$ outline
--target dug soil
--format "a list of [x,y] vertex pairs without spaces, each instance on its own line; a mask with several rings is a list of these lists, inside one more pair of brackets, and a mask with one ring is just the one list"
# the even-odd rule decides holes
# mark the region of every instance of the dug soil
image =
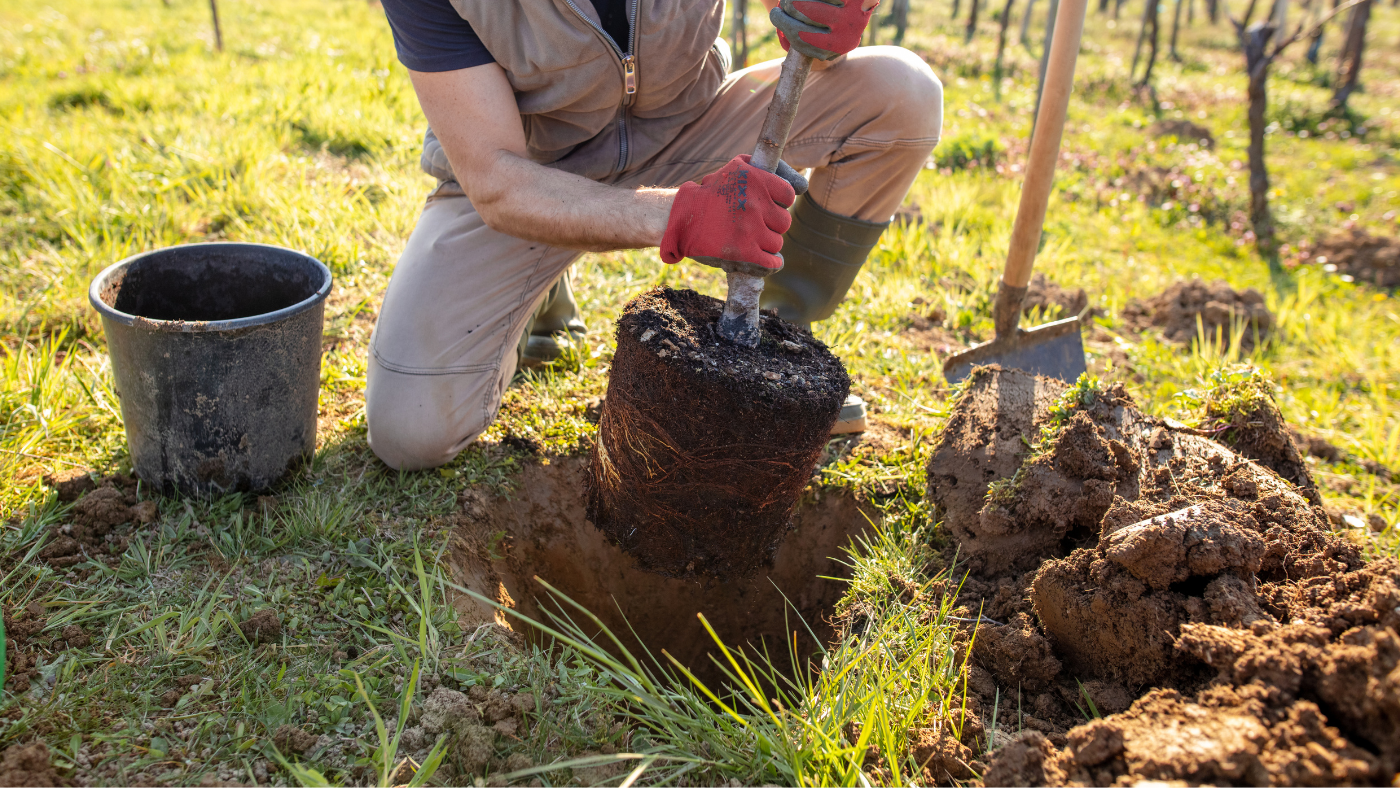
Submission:
[[[728,579],[667,577],[650,571],[593,526],[586,517],[583,484],[588,468],[582,459],[552,458],[548,464],[527,465],[518,478],[518,488],[506,497],[486,498],[473,491],[463,494],[461,510],[453,516],[453,538],[449,564],[455,582],[497,605],[464,594],[454,600],[464,629],[496,622],[537,640],[541,635],[516,614],[544,624],[561,603],[546,584],[589,610],[635,654],[642,655],[642,644],[659,660],[663,649],[706,681],[717,684],[720,677],[708,655],[716,651],[714,641],[696,617],[702,614],[727,646],[766,647],[776,664],[787,665],[789,649],[796,648],[800,664],[832,635],[832,612],[846,589],[850,568],[842,561],[853,540],[881,520],[877,511],[845,494],[815,490],[802,499],[788,531],[767,563],[746,576]],[[587,623],[587,636],[596,637],[601,630],[569,608],[575,620]]]
[[1391,784],[1400,765],[1400,565],[1391,559],[1365,563],[1355,544],[1329,531],[1326,517],[1295,484],[1194,429],[1143,414],[1119,384],[1097,391],[1016,372],[983,367],[957,402],[929,465],[929,493],[954,539],[944,559],[971,573],[957,596],[967,621],[961,648],[970,651],[968,717],[951,761],[942,755],[935,779],[951,779],[976,758],[986,785],[1126,785],[1146,781],[1247,785]]
[[1238,330],[1241,349],[1247,352],[1271,333],[1275,319],[1265,305],[1263,296],[1254,289],[1237,291],[1221,280],[1206,284],[1202,279],[1175,283],[1162,292],[1144,301],[1132,301],[1125,307],[1123,315],[1128,326],[1138,332],[1156,328],[1170,341],[1189,345],[1202,334],[1212,341],[1218,340],[1224,345],[1232,344],[1234,333]]
[[12,786],[16,788],[35,787],[66,786],[72,784],[58,775],[51,764],[50,752],[42,741],[36,741],[28,744],[15,744],[0,752],[0,786]]
[[1311,261],[1342,274],[1351,275],[1355,280],[1366,282],[1382,288],[1393,289],[1400,288],[1400,238],[1372,235],[1358,228],[1351,228],[1333,233],[1320,241],[1312,251]]
[[741,577],[768,563],[790,524],[793,508],[809,480],[850,387],[849,379],[839,360],[810,333],[769,313],[761,316],[759,346],[747,349],[720,338],[715,327],[724,303],[693,291],[655,288],[628,302],[617,324],[617,345],[587,480],[589,519],[648,570],[674,577]]

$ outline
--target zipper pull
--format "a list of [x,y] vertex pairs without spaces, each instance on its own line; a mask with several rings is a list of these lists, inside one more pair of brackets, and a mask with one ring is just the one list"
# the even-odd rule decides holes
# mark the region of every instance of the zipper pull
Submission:
[[637,90],[635,60],[633,55],[627,54],[622,58],[622,62],[624,69],[625,92],[628,96],[635,94]]

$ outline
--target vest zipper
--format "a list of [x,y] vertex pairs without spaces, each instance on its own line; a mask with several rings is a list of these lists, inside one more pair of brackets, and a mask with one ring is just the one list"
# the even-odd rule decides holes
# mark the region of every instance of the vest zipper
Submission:
[[596,23],[579,9],[574,0],[564,0],[571,10],[600,35],[609,46],[620,61],[624,72],[624,94],[619,118],[617,122],[619,135],[619,156],[618,171],[622,170],[628,161],[629,147],[627,124],[627,108],[633,102],[637,89],[637,63],[636,59],[637,21],[641,0],[629,0],[629,38],[625,52],[618,44],[600,25]]

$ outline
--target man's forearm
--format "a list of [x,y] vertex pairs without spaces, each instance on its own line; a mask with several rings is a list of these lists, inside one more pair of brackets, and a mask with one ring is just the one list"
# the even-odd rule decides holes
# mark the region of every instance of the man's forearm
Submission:
[[571,249],[598,251],[656,246],[662,241],[675,193],[673,189],[627,189],[600,184],[579,176],[551,169],[530,160],[514,95],[503,68],[493,63],[449,72],[410,72],[419,100],[465,192],[489,227],[519,238]]
[[676,189],[629,189],[596,183],[580,176],[551,169],[504,150],[496,152],[474,183],[463,184],[477,211],[492,229],[520,238],[560,247],[588,251],[608,251],[659,246],[666,227]]

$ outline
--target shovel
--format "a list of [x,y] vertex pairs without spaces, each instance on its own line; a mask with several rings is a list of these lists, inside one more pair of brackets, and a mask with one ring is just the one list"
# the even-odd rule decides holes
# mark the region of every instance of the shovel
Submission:
[[1073,382],[1087,370],[1078,316],[1027,329],[1018,327],[1041,234],[1060,146],[1088,0],[1060,0],[1044,86],[1044,94],[1032,136],[1026,173],[1004,272],[994,306],[995,339],[949,357],[944,364],[944,375],[951,383],[967,378],[974,366],[994,364]]

